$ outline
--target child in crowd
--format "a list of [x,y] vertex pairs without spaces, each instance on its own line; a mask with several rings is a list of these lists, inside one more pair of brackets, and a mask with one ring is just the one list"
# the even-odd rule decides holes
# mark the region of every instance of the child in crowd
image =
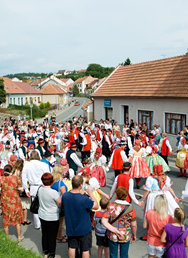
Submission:
[[187,258],[185,246],[186,247],[188,247],[188,229],[184,225],[185,218],[186,216],[184,211],[180,208],[176,208],[174,212],[174,223],[170,224],[167,224],[164,228],[164,230],[161,237],[161,241],[162,243],[166,243],[166,257],[169,258]]
[[106,228],[101,224],[101,220],[103,216],[104,212],[107,207],[109,203],[109,201],[107,198],[103,197],[100,201],[101,210],[96,212],[94,216],[96,239],[97,244],[98,248],[98,258],[102,258],[102,254],[104,249],[105,258],[108,258],[109,256],[109,250],[108,239],[105,233],[106,232]]

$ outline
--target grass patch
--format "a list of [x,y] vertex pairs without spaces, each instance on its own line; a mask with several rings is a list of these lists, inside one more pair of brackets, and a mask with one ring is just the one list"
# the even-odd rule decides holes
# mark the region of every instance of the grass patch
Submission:
[[3,231],[0,228],[0,257],[3,258],[13,258],[11,257],[18,258],[39,258],[43,257],[39,254],[34,253],[32,250],[27,250],[22,247],[18,245],[18,242],[12,241],[13,240],[7,238]]

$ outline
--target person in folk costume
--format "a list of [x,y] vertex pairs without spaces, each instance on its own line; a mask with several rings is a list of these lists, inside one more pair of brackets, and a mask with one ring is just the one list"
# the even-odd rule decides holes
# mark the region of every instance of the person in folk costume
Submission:
[[67,160],[66,158],[62,158],[60,161],[60,164],[63,168],[63,181],[66,185],[68,189],[68,191],[72,190],[72,181],[71,181],[74,176],[74,170],[70,168],[69,167],[69,163],[68,165]]
[[111,129],[107,129],[109,139],[110,143],[110,145],[112,145],[114,141],[114,139],[113,134]]
[[49,130],[50,135],[48,139],[48,140],[49,145],[48,146],[53,148],[55,153],[56,151],[57,140],[55,136],[54,130]]
[[35,146],[35,138],[37,137],[37,133],[34,131],[32,125],[28,130],[28,132],[25,136],[27,140],[29,145],[32,144]]
[[17,160],[17,156],[15,155],[11,155],[10,157],[10,161],[9,159],[8,164],[12,166],[12,168],[13,168]]
[[163,169],[163,171],[167,172],[170,171],[170,168],[166,163],[163,158],[159,155],[158,154],[158,145],[156,145],[154,140],[152,139],[150,139],[149,142],[149,146],[146,147],[146,154],[147,156],[145,158],[146,161],[150,170],[151,174],[153,174],[153,169],[154,165],[160,165],[158,164],[162,165]]
[[45,143],[44,146],[45,152],[48,148],[48,141],[49,135],[47,129],[47,127],[45,126],[43,126],[43,130],[42,133],[43,137],[41,138],[43,138]]
[[131,131],[129,128],[127,131],[126,147],[126,152],[127,158],[131,149],[132,150],[134,143],[134,137],[131,133]]
[[67,152],[66,157],[67,161],[69,165],[69,168],[72,168],[74,171],[75,175],[76,175],[78,168],[78,167],[83,168],[83,166],[78,157],[76,154],[76,151],[77,147],[76,143],[71,143],[70,148]]
[[51,154],[51,158],[49,162],[50,162],[50,165],[52,169],[53,171],[53,169],[57,163],[57,161],[55,157],[54,156],[54,149],[53,148],[49,148],[48,151],[50,151],[52,155]]
[[[146,201],[144,212],[146,213],[149,209],[150,210],[154,209],[154,201],[156,196],[159,195],[165,195],[168,201],[168,214],[170,214],[173,218],[174,216],[174,210],[180,206],[177,203],[179,200],[171,187],[172,183],[170,178],[163,172],[163,168],[162,165],[155,165],[153,169],[153,174],[147,178],[146,183],[144,187],[145,191],[142,201]],[[147,236],[146,236],[139,238],[142,240],[147,240]]]
[[85,139],[84,135],[81,131],[81,126],[77,126],[78,137],[77,140],[77,148],[80,152],[81,151],[83,146],[82,145],[83,141],[84,143],[86,139]]
[[70,132],[68,134],[69,143],[72,144],[70,143],[75,143],[75,139],[73,127],[73,125],[71,122],[70,127]]
[[40,138],[38,141],[38,145],[36,149],[35,149],[39,154],[40,159],[42,159],[46,151],[45,151],[44,147],[45,143],[44,139]]
[[86,139],[86,143],[87,144],[83,145],[83,148],[81,152],[82,154],[82,162],[85,158],[89,158],[90,157],[91,147],[91,137],[85,129],[83,132]]
[[[92,177],[90,168],[88,167],[84,167],[80,172],[79,174],[84,178],[84,184],[87,184],[92,186],[93,190],[93,194],[95,197],[98,203],[99,204],[101,199],[101,195],[105,197],[109,200],[110,200],[110,196],[103,192],[100,188],[101,187],[99,182],[96,177]],[[99,210],[101,209],[99,205]]]
[[66,137],[65,136],[62,140],[62,142],[60,152],[56,152],[61,158],[65,158],[66,156],[66,154],[69,149],[71,145],[69,142],[68,138]]
[[155,145],[158,145],[158,143],[155,138],[155,135],[153,133],[149,133],[148,136],[148,140],[147,145],[149,145],[149,143],[150,139],[154,140]]
[[98,124],[95,125],[96,133],[96,138],[99,144],[101,144],[102,138],[102,132]]
[[167,137],[167,135],[168,134],[164,133],[162,135],[163,140],[161,146],[161,156],[165,161],[167,164],[168,166],[168,157],[172,152],[172,148]]
[[52,153],[48,150],[47,150],[44,155],[43,159],[41,159],[41,163],[42,162],[48,165],[48,166],[50,173],[51,173],[53,169],[52,168],[50,161],[52,156]]
[[108,159],[110,155],[110,149],[111,145],[108,135],[106,133],[106,129],[103,128],[101,129],[102,133],[102,142],[101,140],[102,147],[102,151],[103,155],[107,158],[107,163],[108,161]]
[[176,162],[176,166],[180,169],[180,175],[179,173],[178,177],[182,177],[183,175],[183,169],[184,171],[184,177],[187,177],[186,170],[188,168],[187,164],[187,160],[188,146],[186,143],[186,139],[184,138],[183,137],[180,141],[179,146],[178,144],[178,149],[173,152],[174,153],[178,151],[180,151],[177,154]]
[[114,169],[115,175],[115,177],[119,175],[122,168],[122,163],[128,161],[128,159],[124,150],[126,145],[126,142],[124,141],[122,141],[119,143],[120,147],[115,149],[112,154],[111,157],[110,161],[108,165],[108,169],[109,167],[113,167],[111,168]]
[[129,175],[129,171],[131,167],[131,163],[129,162],[124,162],[122,165],[122,173],[120,174],[116,177],[112,187],[111,190],[110,194],[110,198],[112,198],[118,187],[122,186],[126,188],[128,192],[127,198],[126,201],[130,203],[133,201],[135,203],[139,206],[142,207],[143,205],[143,201],[139,203],[135,196],[134,190],[133,189],[134,185],[134,181],[133,180]]
[[141,141],[137,140],[136,139],[135,144],[132,150],[130,150],[129,155],[129,160],[132,164],[132,166],[129,172],[129,176],[132,178],[135,178],[136,184],[137,189],[141,188],[139,187],[142,176],[144,178],[150,176],[150,171],[146,161],[144,158],[146,155],[145,150],[146,149],[141,147]]
[[94,153],[95,153],[98,146],[99,146],[97,140],[96,141],[96,136],[92,134],[91,137],[91,155],[90,156],[94,155]]
[[34,146],[35,145],[31,144],[29,145],[27,151],[28,149],[28,159],[30,156],[31,152],[35,150]]
[[23,138],[22,145],[19,149],[19,158],[25,161],[27,158],[28,160],[28,149],[27,151],[28,142],[25,138],[24,140]]

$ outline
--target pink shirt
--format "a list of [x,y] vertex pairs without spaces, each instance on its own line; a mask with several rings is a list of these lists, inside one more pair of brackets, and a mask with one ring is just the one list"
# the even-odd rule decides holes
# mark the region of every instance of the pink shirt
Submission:
[[160,219],[158,216],[158,215],[154,210],[150,210],[146,212],[146,218],[148,222],[148,227],[147,240],[148,244],[153,245],[159,247],[163,247],[167,245],[165,243],[161,243],[160,239],[165,226],[169,223],[173,223],[174,221],[173,217],[168,214],[167,215],[165,219],[161,220]]

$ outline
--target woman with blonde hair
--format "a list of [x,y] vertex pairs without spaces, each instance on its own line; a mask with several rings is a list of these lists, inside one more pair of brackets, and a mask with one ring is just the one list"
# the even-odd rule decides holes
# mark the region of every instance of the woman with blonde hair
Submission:
[[[60,197],[67,191],[67,187],[63,181],[64,171],[62,166],[60,165],[56,165],[54,168],[52,173],[53,177],[53,185],[50,187],[60,193]],[[65,243],[67,242],[66,235],[62,235],[63,222],[64,218],[64,211],[62,210],[60,211],[59,226],[57,235],[57,239],[58,243]]]
[[156,257],[161,258],[165,250],[165,244],[160,241],[161,240],[161,236],[164,228],[168,223],[172,223],[174,221],[172,217],[168,213],[168,202],[165,196],[166,195],[159,195],[155,197],[154,204],[154,208],[153,210],[149,210],[146,212],[143,224],[143,228],[147,228],[147,248],[148,258]]
[[174,223],[166,225],[163,232],[161,237],[161,241],[162,243],[166,243],[166,257],[169,258],[187,258],[185,246],[186,247],[188,247],[188,228],[185,228],[184,224],[185,218],[186,216],[184,211],[180,208],[176,208],[174,212]]
[[[24,221],[22,224],[23,225],[30,225],[31,223],[27,218],[27,211],[30,207],[30,199],[26,194],[24,190],[20,195],[21,202],[23,211]],[[18,159],[15,164],[12,171],[12,174],[15,175],[21,180],[22,176],[22,172],[24,164],[24,161],[22,159]]]

